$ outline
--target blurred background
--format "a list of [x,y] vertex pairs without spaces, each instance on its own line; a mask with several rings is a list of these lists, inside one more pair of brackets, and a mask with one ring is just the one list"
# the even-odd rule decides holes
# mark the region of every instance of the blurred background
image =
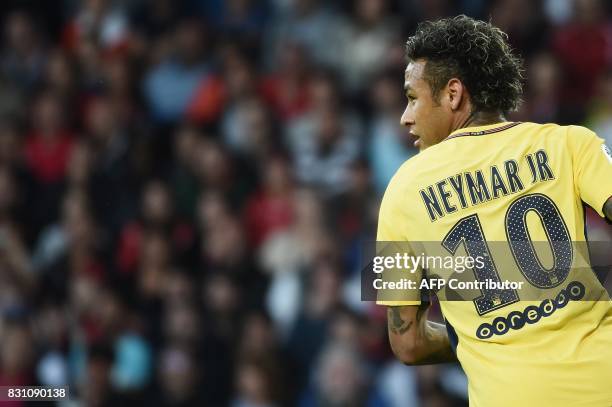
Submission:
[[[141,405],[263,407],[274,406],[467,406],[466,381],[458,366],[405,367],[394,360],[387,343],[385,309],[360,301],[359,266],[360,245],[375,238],[378,203],[389,179],[402,162],[416,153],[406,131],[398,125],[403,108],[404,43],[419,21],[463,13],[493,22],[509,34],[510,43],[526,61],[525,101],[510,120],[586,125],[612,143],[612,5],[602,0],[409,0],[224,0],[3,0],[1,5],[0,72],[0,385],[70,385],[73,406]],[[606,240],[608,229],[590,213],[590,236]]]

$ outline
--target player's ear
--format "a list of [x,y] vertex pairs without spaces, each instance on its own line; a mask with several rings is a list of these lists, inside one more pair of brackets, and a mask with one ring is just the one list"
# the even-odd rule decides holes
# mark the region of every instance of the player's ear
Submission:
[[461,105],[462,100],[466,95],[465,89],[463,83],[457,78],[451,78],[447,84],[448,95],[450,106],[453,111],[458,110]]

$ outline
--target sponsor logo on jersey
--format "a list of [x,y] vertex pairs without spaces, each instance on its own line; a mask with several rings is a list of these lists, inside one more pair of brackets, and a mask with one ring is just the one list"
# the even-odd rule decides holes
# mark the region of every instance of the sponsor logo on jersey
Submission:
[[476,329],[476,336],[481,339],[488,339],[496,335],[502,336],[511,330],[517,330],[521,329],[527,324],[532,324],[536,323],[542,318],[548,317],[558,310],[563,308],[571,301],[578,301],[584,297],[586,290],[584,285],[577,281],[573,281],[565,288],[560,291],[554,299],[546,299],[541,302],[539,306],[533,305],[528,306],[522,311],[512,311],[506,316],[501,316],[496,318],[490,323],[483,323]]

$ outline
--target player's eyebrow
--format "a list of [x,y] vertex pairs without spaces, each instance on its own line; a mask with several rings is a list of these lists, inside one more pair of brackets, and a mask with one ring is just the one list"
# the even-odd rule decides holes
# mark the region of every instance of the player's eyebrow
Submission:
[[403,87],[406,92],[407,92],[411,90],[412,90],[412,89],[409,84],[408,82],[405,82]]

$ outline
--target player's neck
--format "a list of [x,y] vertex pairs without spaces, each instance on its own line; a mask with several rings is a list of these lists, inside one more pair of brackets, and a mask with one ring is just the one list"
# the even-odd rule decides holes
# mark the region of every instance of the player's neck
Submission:
[[483,126],[502,122],[506,120],[504,116],[501,112],[496,112],[476,111],[470,113],[467,118],[461,121],[457,127],[453,131],[468,127]]

